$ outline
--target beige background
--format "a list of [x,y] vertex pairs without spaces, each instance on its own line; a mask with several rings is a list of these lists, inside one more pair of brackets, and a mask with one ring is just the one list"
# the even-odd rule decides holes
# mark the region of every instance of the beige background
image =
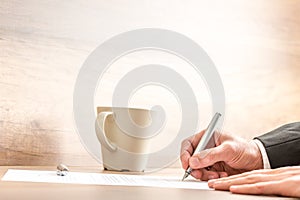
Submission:
[[[300,116],[300,13],[300,0],[285,0],[263,1],[259,0],[237,1],[233,0],[223,1],[179,1],[175,0],[151,1],[142,0],[108,1],[83,0],[69,1],[0,0],[0,7],[0,165],[56,165],[59,161],[69,165],[85,166],[98,164],[87,153],[81,144],[73,123],[72,108],[72,96],[76,77],[82,64],[89,54],[102,42],[116,34],[133,29],[151,27],[170,29],[185,34],[203,47],[216,64],[222,78],[226,94],[226,116],[224,129],[248,139],[272,129],[282,124],[299,120]],[[197,88],[198,79],[180,61],[155,52],[145,52],[139,55],[129,56],[115,65],[105,74],[96,96],[97,105],[109,105],[114,84],[128,69],[141,63],[162,62],[171,65],[186,75],[198,90],[199,106],[204,117],[200,124],[201,129],[207,122],[210,110],[207,106],[209,99],[203,84]],[[176,101],[168,93],[157,88],[148,88],[141,92],[130,104],[141,106],[151,106],[157,100],[170,106],[169,109],[176,111]],[[169,128],[177,128],[175,124]]]

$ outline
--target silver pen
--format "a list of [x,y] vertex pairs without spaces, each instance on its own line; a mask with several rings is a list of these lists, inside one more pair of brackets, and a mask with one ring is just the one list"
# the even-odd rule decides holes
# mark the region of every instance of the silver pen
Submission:
[[[216,125],[218,121],[221,116],[221,114],[217,112],[212,119],[207,128],[205,132],[199,142],[196,148],[193,153],[193,155],[202,151],[205,149],[208,143],[212,137],[215,130]],[[192,168],[188,167],[188,168],[185,172],[184,177],[183,175],[182,181],[188,177],[192,171]]]

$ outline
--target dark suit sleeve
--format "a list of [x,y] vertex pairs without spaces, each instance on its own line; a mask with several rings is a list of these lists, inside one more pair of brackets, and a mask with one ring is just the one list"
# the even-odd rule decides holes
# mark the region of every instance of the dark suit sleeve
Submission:
[[289,166],[300,165],[300,121],[295,123],[287,124],[261,136],[254,138],[261,141],[265,148],[270,162],[271,168],[276,168],[285,166]]

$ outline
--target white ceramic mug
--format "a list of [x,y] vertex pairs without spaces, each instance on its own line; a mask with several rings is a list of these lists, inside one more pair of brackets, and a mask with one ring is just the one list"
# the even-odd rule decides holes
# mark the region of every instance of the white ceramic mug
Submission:
[[[96,134],[101,145],[101,149],[104,169],[109,170],[143,172],[146,168],[150,145],[150,140],[153,136],[148,127],[156,116],[154,111],[145,109],[116,107],[97,107],[97,117],[95,125]],[[118,124],[121,120],[123,128]]]

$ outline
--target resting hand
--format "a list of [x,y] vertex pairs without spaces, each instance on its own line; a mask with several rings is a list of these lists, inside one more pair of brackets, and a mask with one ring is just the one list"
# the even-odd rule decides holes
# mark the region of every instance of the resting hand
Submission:
[[295,197],[300,197],[300,165],[295,167],[286,167],[270,170],[256,170],[249,172],[224,178],[213,180],[208,181],[208,186],[217,190],[229,190],[234,193],[247,194],[260,194],[277,195]]
[[[182,142],[181,151],[181,155],[180,157],[183,169],[187,169],[189,165],[193,169],[191,175],[196,178],[202,180],[217,179],[215,178],[225,177],[236,174],[257,169],[262,169],[263,167],[262,159],[260,151],[257,145],[252,141],[248,142],[241,138],[232,136],[233,135],[215,132],[214,137],[216,147],[209,149],[203,151],[192,156],[193,152],[200,140],[204,133],[204,131],[202,131],[194,136],[188,138]],[[210,167],[209,171],[206,167]]]

